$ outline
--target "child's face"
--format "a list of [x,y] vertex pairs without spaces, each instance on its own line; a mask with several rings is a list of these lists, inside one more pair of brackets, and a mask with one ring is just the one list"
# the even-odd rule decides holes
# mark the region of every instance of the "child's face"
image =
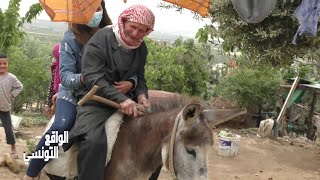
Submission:
[[3,74],[5,74],[8,70],[8,62],[6,58],[0,58],[0,75]]

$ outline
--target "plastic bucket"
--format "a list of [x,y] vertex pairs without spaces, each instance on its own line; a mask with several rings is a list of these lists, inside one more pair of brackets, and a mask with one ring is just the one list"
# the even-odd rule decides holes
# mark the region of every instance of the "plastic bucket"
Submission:
[[219,140],[218,154],[222,156],[229,157],[233,157],[237,155],[239,146],[240,144],[240,140],[241,136],[240,135],[236,135],[233,137],[224,137],[222,136],[218,138]]

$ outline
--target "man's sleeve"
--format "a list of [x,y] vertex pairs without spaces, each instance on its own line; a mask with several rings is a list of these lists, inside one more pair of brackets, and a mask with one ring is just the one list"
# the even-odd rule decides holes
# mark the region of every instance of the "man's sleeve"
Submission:
[[137,85],[135,91],[135,96],[138,97],[139,95],[144,94],[147,99],[148,97],[148,90],[145,77],[145,68],[146,60],[148,52],[145,43],[142,44],[143,48],[145,48],[145,52],[142,57],[141,61],[140,66],[138,69],[137,76],[138,82],[137,80]]

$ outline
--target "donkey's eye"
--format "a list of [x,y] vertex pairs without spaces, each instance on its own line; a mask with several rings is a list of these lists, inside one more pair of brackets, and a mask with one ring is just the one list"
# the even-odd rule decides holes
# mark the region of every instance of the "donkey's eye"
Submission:
[[185,148],[187,153],[191,155],[195,158],[196,158],[196,154],[195,150],[189,148]]

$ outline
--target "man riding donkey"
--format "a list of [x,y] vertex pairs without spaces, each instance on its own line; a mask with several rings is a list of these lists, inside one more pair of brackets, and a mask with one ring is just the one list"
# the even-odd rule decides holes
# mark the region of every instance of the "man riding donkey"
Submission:
[[[102,97],[119,103],[121,108],[121,112],[128,116],[137,117],[141,110],[143,112],[149,107],[148,96],[148,91],[144,74],[144,68],[148,51],[143,38],[153,31],[155,18],[151,10],[144,6],[140,5],[133,5],[122,12],[118,19],[118,24],[101,29],[91,38],[84,48],[84,52],[81,61],[83,78],[82,82],[85,88],[76,92],[77,97],[80,99],[90,91],[96,85],[100,87],[96,94]],[[67,149],[74,143],[79,144],[79,152],[77,157],[78,171],[78,180],[90,180],[92,179],[99,180],[104,179],[104,174],[107,150],[107,141],[104,123],[111,115],[117,111],[116,109],[96,101],[88,101],[82,106],[77,106],[77,117],[74,125],[69,134],[69,144],[63,148]],[[137,78],[134,91],[129,91],[129,93],[125,94],[117,90],[117,86],[122,86],[118,82],[126,80],[135,75]],[[138,112],[138,103],[140,108]]]
[[[120,16],[117,25],[99,30],[89,41],[84,48],[85,50],[81,60],[83,79],[82,83],[85,85],[86,89],[77,92],[78,98],[82,98],[96,85],[100,87],[97,95],[114,101],[120,104],[121,111],[128,116],[123,124],[116,142],[112,158],[105,169],[106,154],[109,149],[107,145],[105,123],[110,121],[110,116],[117,110],[96,101],[88,101],[82,106],[77,107],[78,115],[74,126],[69,135],[69,145],[64,148],[68,149],[72,144],[79,144],[78,161],[78,179],[149,179],[157,179],[162,165],[167,167],[170,161],[169,169],[177,178],[190,180],[199,179],[207,179],[207,148],[212,146],[212,133],[207,124],[205,113],[210,119],[215,120],[213,124],[218,124],[227,113],[214,110],[212,114],[208,114],[209,111],[204,112],[198,103],[186,105],[177,99],[170,97],[171,102],[158,103],[165,106],[157,108],[152,104],[152,113],[148,113],[140,118],[134,118],[149,106],[146,82],[144,76],[144,66],[146,62],[147,50],[143,38],[152,31],[154,23],[154,17],[151,11],[144,6],[136,5],[125,10]],[[122,81],[136,75],[135,89],[129,93],[121,93],[118,88],[123,86]],[[69,169],[65,165],[63,168]],[[148,177],[154,172],[150,178]],[[131,98],[137,102],[132,101]]]

